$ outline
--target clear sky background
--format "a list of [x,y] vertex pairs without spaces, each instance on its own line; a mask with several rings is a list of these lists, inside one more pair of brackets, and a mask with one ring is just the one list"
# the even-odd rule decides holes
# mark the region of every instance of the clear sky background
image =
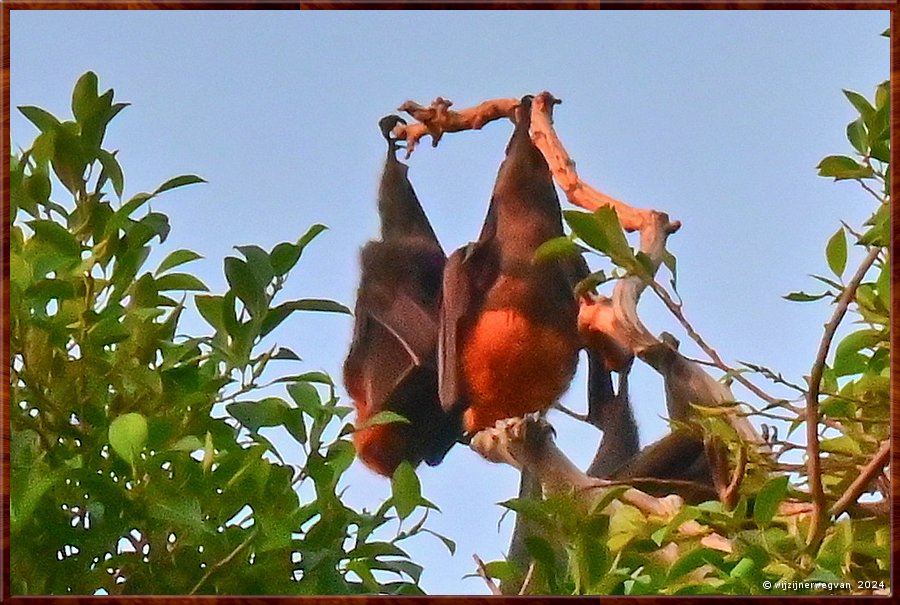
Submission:
[[[153,204],[169,215],[173,228],[167,243],[148,261],[151,268],[169,251],[191,247],[206,258],[189,266],[217,293],[226,289],[221,260],[237,245],[253,243],[266,247],[296,239],[313,222],[330,226],[308,250],[287,284],[284,298],[329,297],[352,306],[358,276],[357,251],[378,232],[374,198],[385,150],[376,122],[409,98],[425,104],[440,94],[461,109],[489,98],[514,97],[547,89],[565,101],[555,112],[556,129],[586,182],[632,205],[663,210],[684,224],[668,245],[678,258],[679,286],[689,319],[727,361],[748,360],[776,368],[796,382],[810,369],[829,309],[826,302],[803,305],[782,300],[782,295],[795,290],[820,291],[808,273],[828,274],[822,248],[843,219],[856,226],[873,211],[873,201],[853,183],[834,184],[816,176],[815,165],[827,154],[852,152],[843,129],[856,115],[840,89],[858,90],[868,97],[889,74],[888,11],[581,12],[87,12],[13,11],[11,19],[11,105],[39,105],[62,117],[70,116],[70,91],[80,73],[94,69],[103,89],[114,87],[117,100],[131,102],[108,131],[106,148],[117,149],[126,177],[126,198],[181,173],[197,173],[210,183],[167,193]],[[419,469],[424,494],[443,510],[429,518],[429,526],[457,541],[455,557],[427,535],[408,544],[412,557],[426,566],[421,585],[430,593],[487,593],[481,579],[461,577],[473,571],[472,553],[488,561],[503,556],[513,524],[496,503],[515,496],[519,479],[514,468],[486,462],[464,447],[455,447],[440,467]],[[436,150],[426,140],[410,160],[410,177],[447,252],[476,238],[512,125],[496,121],[482,131],[446,135]],[[322,369],[338,378],[351,333],[349,316],[297,313],[270,340],[295,349],[305,361],[281,366],[285,373]],[[638,363],[630,381],[643,444],[666,433],[662,381],[653,371]],[[553,411],[560,446],[583,468],[591,460],[600,434]],[[374,510],[389,493],[389,483],[355,463],[345,478],[347,502]],[[647,293],[638,311],[652,332],[672,331],[688,355],[699,355],[671,316]],[[13,146],[29,147],[35,129],[15,110],[11,122]],[[574,409],[584,409],[584,374],[580,372],[564,402]],[[184,326],[185,333],[202,333],[206,325],[194,315]]]

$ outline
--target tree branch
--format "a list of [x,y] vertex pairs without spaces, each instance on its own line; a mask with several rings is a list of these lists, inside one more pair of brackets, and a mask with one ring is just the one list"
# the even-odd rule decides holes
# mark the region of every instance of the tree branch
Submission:
[[864,467],[860,473],[829,511],[829,515],[833,517],[837,517],[848,509],[851,505],[855,504],[860,495],[864,492],[873,479],[878,475],[889,461],[891,446],[890,440],[885,440],[870,462]]
[[855,294],[866,273],[878,257],[881,248],[872,248],[859,267],[839,298],[831,319],[826,326],[810,376],[809,391],[807,395],[806,423],[808,484],[815,511],[809,530],[807,544],[811,551],[816,549],[824,536],[825,508],[826,504],[822,478],[818,429],[819,412],[818,399],[827,356],[836,331],[846,313]]
[[484,562],[476,553],[472,555],[477,567],[477,573],[484,581],[493,595],[502,595],[501,590],[489,575]]
[[246,547],[256,536],[258,532],[258,528],[254,528],[243,542],[242,542],[227,556],[210,567],[188,594],[191,595],[195,595],[200,588],[209,578],[217,570],[226,565]]
[[476,106],[458,111],[448,109],[453,105],[451,101],[438,96],[429,107],[425,107],[411,100],[405,102],[398,108],[418,121],[408,125],[399,124],[394,130],[395,137],[406,140],[406,159],[410,157],[422,137],[429,134],[432,139],[432,147],[436,147],[444,133],[468,130],[478,130],[488,123],[503,118],[512,118],[519,103],[518,99],[494,99],[483,102]]

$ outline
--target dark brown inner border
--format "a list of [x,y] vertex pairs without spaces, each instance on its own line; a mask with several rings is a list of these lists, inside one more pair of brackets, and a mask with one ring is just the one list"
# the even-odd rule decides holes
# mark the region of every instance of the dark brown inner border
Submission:
[[[176,1],[90,1],[41,0],[23,1],[7,0],[0,8],[2,12],[2,139],[3,157],[8,159],[10,151],[10,10],[66,10],[113,9],[120,10],[303,9],[313,10],[330,9],[624,9],[759,10],[764,9],[891,10],[891,83],[892,115],[896,117],[900,100],[900,71],[898,67],[897,2],[889,0],[871,1],[801,1],[763,0],[720,2],[702,0],[673,2],[611,0],[607,1],[557,2],[544,0],[483,2],[467,0],[440,2],[417,0],[386,2],[375,0],[295,1],[291,0],[229,1],[186,0]],[[449,603],[460,598],[445,596],[413,597],[288,597],[11,597],[9,579],[9,512],[10,508],[9,473],[10,434],[9,415],[10,380],[9,373],[9,220],[8,163],[2,172],[2,219],[0,223],[3,251],[0,288],[1,366],[0,439],[0,498],[2,502],[2,531],[0,535],[0,577],[2,581],[0,600],[22,603],[48,603],[74,605],[91,602],[166,605],[187,602],[208,605],[266,604],[296,602],[361,605],[366,603],[416,605],[437,602]],[[598,601],[597,597],[513,597],[471,596],[464,600],[468,605],[494,605],[512,600],[534,603],[548,603],[577,600]],[[892,427],[896,427],[900,418],[900,371],[897,364],[891,364]],[[891,284],[898,282],[900,271],[892,253],[900,242],[897,207],[892,206]],[[892,495],[892,563],[900,559],[900,527],[897,522],[898,498],[896,490]],[[678,597],[602,597],[603,603],[673,603]],[[892,288],[891,350],[897,350],[900,339],[896,311],[900,302],[900,290]],[[820,597],[725,597],[752,604],[812,600]],[[897,485],[900,477],[897,466],[898,435],[892,432],[891,485]],[[829,602],[851,600],[855,603],[888,602],[886,597],[828,597]],[[893,143],[892,164],[896,164],[896,121],[891,122]],[[891,199],[896,197],[898,187],[895,179],[891,189]],[[892,564],[892,585],[896,587],[896,575]]]

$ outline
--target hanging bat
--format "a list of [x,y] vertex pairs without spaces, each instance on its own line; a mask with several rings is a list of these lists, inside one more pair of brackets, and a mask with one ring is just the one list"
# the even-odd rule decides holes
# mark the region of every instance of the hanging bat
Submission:
[[[355,310],[355,322],[352,343],[344,365],[344,382],[357,410],[356,430],[352,437],[358,456],[370,469],[389,477],[401,462],[438,464],[459,436],[458,418],[444,412],[439,402],[436,357],[440,295],[446,257],[407,176],[408,167],[396,159],[397,145],[390,132],[403,120],[397,116],[387,116],[378,123],[389,145],[378,195],[378,208],[381,226],[381,240],[368,242],[361,251],[361,275]],[[365,426],[375,415],[386,410],[403,415],[409,423],[395,422]]]
[[548,409],[568,387],[576,369],[580,344],[577,329],[577,303],[571,287],[571,276],[562,262],[534,262],[535,251],[543,242],[563,234],[560,207],[548,165],[529,137],[531,97],[524,97],[517,109],[514,132],[507,147],[506,157],[499,170],[484,225],[477,241],[455,251],[449,259],[444,274],[439,343],[440,398],[445,410],[462,414],[464,429],[470,434],[494,425],[497,420]]

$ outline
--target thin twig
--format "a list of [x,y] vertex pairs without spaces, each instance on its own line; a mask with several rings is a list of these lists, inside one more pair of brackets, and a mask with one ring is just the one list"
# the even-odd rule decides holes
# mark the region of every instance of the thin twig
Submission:
[[723,503],[728,510],[734,509],[738,495],[738,490],[745,476],[747,463],[747,451],[744,446],[740,446],[738,450],[738,460],[732,474],[731,480],[724,493]]
[[885,440],[872,459],[860,473],[829,511],[829,516],[836,517],[843,513],[850,506],[855,503],[858,498],[863,492],[876,474],[880,473],[889,460],[891,445],[890,440]]
[[881,248],[873,248],[865,258],[844,290],[839,299],[831,319],[826,326],[815,361],[810,373],[809,391],[807,395],[807,407],[806,420],[808,484],[814,508],[807,540],[807,545],[811,552],[816,549],[824,536],[825,498],[822,476],[818,430],[820,384],[822,380],[826,360],[836,331],[847,311],[862,280],[880,253]]
[[654,280],[649,280],[649,284],[651,288],[673,314],[685,330],[688,335],[710,358],[719,369],[733,376],[735,380],[739,382],[763,400],[769,403],[774,403],[780,400],[771,396],[724,362],[715,349],[712,348],[694,328],[683,313],[682,306],[674,301],[664,287]]
[[872,189],[862,180],[858,178],[858,182],[862,188],[871,194],[877,200],[881,203],[885,202],[884,198]]
[[472,555],[476,563],[478,570],[478,574],[485,582],[493,595],[503,595],[499,587],[487,573],[485,564],[476,553]]
[[535,562],[533,559],[530,564],[525,577],[518,593],[519,596],[525,595],[528,587],[532,579],[535,567]]
[[209,568],[202,578],[197,583],[188,594],[193,596],[213,573],[228,563],[255,538],[258,532],[258,529],[254,529],[248,537],[240,544],[226,557]]

